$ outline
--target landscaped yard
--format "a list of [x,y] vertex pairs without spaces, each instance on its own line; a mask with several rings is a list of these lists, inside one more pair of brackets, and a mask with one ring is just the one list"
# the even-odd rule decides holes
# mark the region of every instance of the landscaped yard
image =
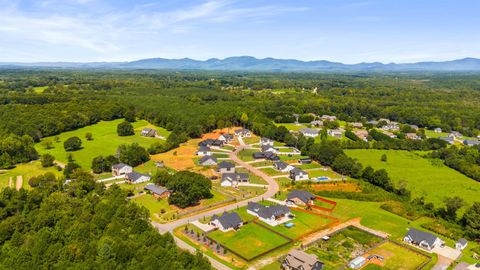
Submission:
[[[71,154],[76,162],[84,168],[90,169],[93,158],[100,155],[114,155],[119,145],[126,144],[137,143],[146,148],[148,148],[151,144],[162,140],[155,138],[149,138],[140,136],[140,131],[145,127],[149,127],[154,128],[158,131],[160,135],[167,137],[169,132],[164,129],[154,126],[143,120],[138,121],[132,124],[135,130],[135,135],[129,136],[117,136],[117,125],[123,121],[122,119],[112,121],[102,121],[96,124],[75,130],[62,133],[58,135],[59,141],[55,142],[55,136],[44,138],[41,141],[49,140],[53,142],[53,149],[47,149],[40,143],[36,144],[36,149],[40,154],[49,153],[53,155],[57,160],[63,163],[68,163],[68,154]],[[70,152],[65,152],[63,145],[64,141],[73,136],[78,136],[82,141],[82,149]],[[85,139],[85,134],[89,132],[93,134],[93,140],[89,141]]]
[[254,159],[252,155],[253,153],[258,152],[260,151],[256,149],[244,149],[238,153],[238,156],[241,160],[246,161],[253,161]]
[[289,242],[289,240],[285,239],[266,229],[254,223],[250,223],[243,226],[237,231],[222,232],[218,230],[208,234],[208,236],[226,246],[227,248],[236,252],[245,258],[250,259],[262,253]]
[[[176,210],[171,207],[168,203],[168,199],[166,198],[158,200],[153,197],[153,196],[149,194],[145,194],[134,198],[131,200],[145,207],[149,210],[151,219],[158,222],[166,221],[172,219],[176,212]],[[162,208],[165,211],[162,215]]]
[[[321,169],[318,169],[314,170],[306,170],[310,178],[324,177],[328,177],[331,179],[341,179],[342,176],[334,172],[330,169],[325,170]],[[346,180],[346,177],[345,178]]]
[[[443,201],[445,197],[459,196],[470,204],[478,200],[478,194],[480,194],[480,183],[446,166],[440,160],[430,160],[407,151],[385,150],[370,150],[345,150],[346,154],[359,160],[365,166],[369,165],[376,169],[386,169],[394,182],[398,185],[401,181],[405,181],[407,185],[407,189],[412,192],[412,198],[423,196],[427,202],[433,202],[437,208],[443,205]],[[382,162],[380,159],[384,153],[387,157],[387,162]],[[434,186],[435,192],[431,191]]]
[[381,242],[382,239],[354,227],[347,227],[347,228],[332,235],[328,241],[322,241],[307,250],[308,253],[317,255],[320,260],[325,263],[324,269],[329,270],[340,269],[348,263],[348,262],[356,257],[361,255],[376,244]]
[[289,130],[295,131],[299,131],[300,129],[308,127],[304,124],[287,123],[275,123],[276,126],[283,126],[287,128]]
[[41,165],[40,161],[32,161],[28,163],[17,164],[15,168],[8,170],[0,170],[0,188],[8,187],[9,183],[9,178],[12,178],[12,188],[15,188],[16,184],[16,180],[17,176],[23,176],[23,187],[28,189],[28,180],[32,177],[44,174],[48,172],[51,172],[58,176],[64,175],[54,167],[44,168]]
[[287,172],[282,172],[277,170],[273,168],[261,168],[263,169],[259,169],[263,172],[271,176],[282,175],[289,175],[289,173]]
[[414,252],[408,249],[395,244],[391,242],[386,242],[368,252],[369,255],[379,255],[384,258],[383,265],[384,269],[409,270],[414,270],[419,268],[420,266],[428,261],[427,257]]

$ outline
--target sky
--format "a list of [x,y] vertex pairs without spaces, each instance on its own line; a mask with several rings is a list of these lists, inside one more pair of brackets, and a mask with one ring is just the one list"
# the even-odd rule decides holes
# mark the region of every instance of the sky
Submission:
[[476,0],[250,0],[120,0],[112,1],[90,0],[0,0],[0,62],[32,62],[53,61],[74,62],[129,61],[147,58],[191,58],[200,60],[248,55],[260,58],[271,57],[285,59],[314,60],[325,60],[347,63],[371,62],[398,63],[425,61],[439,61],[473,57],[480,58],[480,1]]

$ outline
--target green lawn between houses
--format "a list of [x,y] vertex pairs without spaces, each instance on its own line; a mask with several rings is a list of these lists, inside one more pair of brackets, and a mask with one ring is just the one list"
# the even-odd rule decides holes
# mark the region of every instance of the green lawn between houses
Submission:
[[286,127],[289,130],[294,131],[298,131],[303,128],[305,128],[307,127],[306,124],[298,124],[298,125],[294,123],[275,123],[275,124],[277,127],[282,126]]
[[294,220],[289,221],[295,225],[291,228],[287,228],[282,224],[270,228],[290,238],[295,239],[303,235],[314,232],[321,229],[331,222],[331,220],[325,218],[320,216],[291,209],[291,213],[295,216]]
[[[407,189],[412,192],[412,198],[424,196],[427,202],[433,202],[437,208],[443,204],[444,197],[458,196],[462,198],[469,204],[479,200],[480,188],[480,183],[446,166],[438,160],[430,160],[410,152],[397,150],[383,150],[363,149],[361,150],[345,150],[345,153],[349,156],[357,159],[365,166],[369,165],[376,169],[386,169],[396,185],[403,181],[407,182]],[[382,162],[380,159],[384,153],[387,157],[387,162]]]
[[428,258],[412,251],[408,249],[395,244],[391,242],[386,242],[382,244],[369,251],[368,254],[375,255],[379,255],[385,258],[383,268],[386,269],[409,270],[417,269],[423,264],[428,261]]
[[224,232],[217,230],[208,234],[208,236],[226,246],[227,248],[236,252],[247,259],[250,259],[262,253],[289,242],[289,240],[281,237],[270,231],[254,223],[250,223],[243,226],[237,231]]
[[[100,155],[113,155],[119,145],[126,144],[137,143],[146,148],[148,148],[153,142],[164,141],[156,138],[148,138],[140,136],[140,131],[145,127],[155,128],[161,136],[167,137],[170,133],[162,128],[156,127],[143,120],[132,123],[135,130],[135,135],[129,136],[117,136],[117,125],[123,121],[123,118],[111,121],[102,121],[96,124],[75,130],[62,133],[58,135],[60,142],[53,142],[55,136],[44,138],[42,140],[52,140],[54,148],[46,150],[41,143],[36,144],[37,151],[41,154],[50,153],[59,161],[63,163],[67,163],[69,153],[71,153],[75,161],[84,168],[90,169],[93,158]],[[65,152],[63,145],[64,141],[73,136],[78,136],[82,141],[82,149],[70,152]],[[92,133],[93,137],[93,141],[87,141],[84,135],[88,132]]]

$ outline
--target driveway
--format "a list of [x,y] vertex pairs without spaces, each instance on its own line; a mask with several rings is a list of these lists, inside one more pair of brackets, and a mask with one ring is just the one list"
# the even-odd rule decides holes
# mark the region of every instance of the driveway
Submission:
[[432,249],[432,252],[444,257],[453,261],[457,259],[461,254],[461,251],[455,249],[447,246],[441,247],[438,245]]

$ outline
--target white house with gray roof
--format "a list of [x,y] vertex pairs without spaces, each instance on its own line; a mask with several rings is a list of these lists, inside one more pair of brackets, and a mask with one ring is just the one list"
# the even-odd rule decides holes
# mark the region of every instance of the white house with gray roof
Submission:
[[226,187],[235,187],[243,183],[249,183],[249,175],[246,173],[223,173],[221,179],[221,186]]
[[211,148],[206,146],[201,146],[198,150],[196,154],[198,155],[196,156],[208,156],[212,155]]
[[235,212],[227,213],[229,212],[224,212],[221,216],[215,215],[212,218],[210,222],[211,225],[214,226],[223,232],[226,232],[232,230],[238,230],[243,224],[243,222],[240,216]]
[[239,130],[235,130],[234,133],[237,137],[251,137],[251,131],[247,129],[237,129]]
[[430,251],[436,246],[440,246],[443,242],[440,238],[430,233],[423,231],[418,230],[414,228],[410,228],[408,232],[404,238],[404,242],[414,245],[427,250]]
[[309,137],[314,138],[318,136],[319,134],[319,130],[310,128],[303,128],[298,131],[306,137]]
[[247,209],[247,213],[248,213],[257,217],[262,221],[272,226],[276,226],[280,224],[284,223],[293,219],[295,217],[291,213],[290,209],[284,205],[274,205],[266,206],[258,203],[252,202],[248,202]]
[[273,167],[277,170],[281,172],[289,172],[295,168],[294,166],[287,163],[288,162],[282,161],[281,160],[273,163]]
[[308,180],[309,178],[308,173],[304,171],[299,168],[295,168],[290,171],[290,178],[295,181],[304,180]]
[[217,172],[221,174],[226,173],[235,173],[235,164],[226,161],[222,161],[222,162],[218,164],[217,171]]
[[199,159],[199,164],[202,166],[212,166],[217,165],[217,158],[213,156],[207,155],[208,156],[203,156],[203,157]]
[[274,145],[274,141],[271,139],[264,137],[263,136],[260,140],[260,145],[263,146],[269,146],[273,147]]
[[112,166],[112,174],[113,176],[117,176],[124,175],[133,171],[133,167],[123,163],[119,163]]
[[151,178],[150,175],[138,173],[138,172],[133,171],[131,172],[126,174],[125,177],[125,181],[130,184],[136,184],[150,181]]

